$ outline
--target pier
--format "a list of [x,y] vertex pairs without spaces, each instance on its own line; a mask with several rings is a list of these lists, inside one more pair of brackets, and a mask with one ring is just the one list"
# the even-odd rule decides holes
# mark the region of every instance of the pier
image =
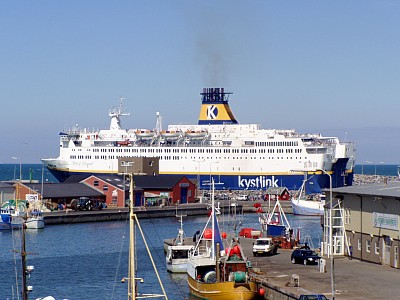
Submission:
[[[126,208],[108,208],[100,210],[89,211],[59,210],[44,213],[44,218],[47,225],[67,224],[72,223],[97,222],[121,220],[125,220],[129,214],[129,208],[125,207]],[[135,213],[139,219],[148,218],[162,218],[175,217],[176,215],[183,214],[189,216],[196,216],[207,215],[209,211],[209,207],[207,203],[195,203],[193,204],[183,204],[168,206],[135,207]],[[230,201],[225,200],[219,201],[222,214],[226,214],[232,212],[232,204],[236,203],[236,212],[251,213],[256,212],[255,203],[262,203],[264,208],[268,205],[267,202],[261,201]],[[292,213],[292,210],[290,201],[281,202],[282,207],[286,213]],[[271,201],[271,206],[275,205],[275,201]]]
[[[331,282],[329,264],[327,262],[325,272],[321,273],[319,265],[291,264],[291,257],[292,250],[286,249],[278,249],[278,254],[270,256],[253,257],[252,252],[253,239],[240,238],[240,242],[246,255],[252,263],[253,269],[251,276],[265,291],[264,299],[283,300],[298,299],[301,294],[324,294],[328,299],[332,299],[331,294]],[[398,270],[389,267],[361,261],[343,256],[335,257],[335,299],[345,299],[349,300],[364,299],[389,299],[397,297],[397,286],[400,281],[400,274]],[[322,258],[327,260],[327,256]]]

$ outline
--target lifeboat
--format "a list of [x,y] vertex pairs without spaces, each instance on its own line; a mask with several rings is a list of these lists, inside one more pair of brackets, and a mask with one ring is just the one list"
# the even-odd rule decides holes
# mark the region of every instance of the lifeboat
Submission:
[[135,134],[137,138],[146,139],[152,139],[156,134],[156,132],[152,130],[148,130],[144,129],[146,130],[137,130],[136,129]]
[[181,137],[181,132],[179,131],[173,131],[165,130],[166,131],[162,131],[160,134],[164,139],[171,140],[175,140]]
[[203,130],[197,131],[191,130],[189,130],[185,132],[185,136],[191,139],[201,139],[207,136],[207,131]]

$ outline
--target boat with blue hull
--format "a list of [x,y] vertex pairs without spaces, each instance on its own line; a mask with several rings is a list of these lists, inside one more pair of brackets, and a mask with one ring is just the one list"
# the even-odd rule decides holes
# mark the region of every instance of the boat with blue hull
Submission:
[[[285,186],[289,189],[297,189],[302,185],[303,172],[294,170],[325,170],[332,178],[332,187],[339,187],[352,184],[355,159],[355,143],[339,141],[337,137],[327,137],[320,134],[299,133],[294,130],[276,129],[263,129],[259,124],[239,124],[231,111],[228,100],[232,93],[227,92],[222,88],[205,88],[201,94],[201,106],[198,124],[192,125],[168,125],[167,129],[162,129],[160,113],[156,113],[156,125],[154,129],[122,129],[120,117],[129,115],[125,110],[121,99],[118,107],[112,109],[108,114],[111,119],[110,128],[96,131],[77,127],[60,132],[60,152],[58,157],[42,159],[43,163],[56,178],[61,182],[73,174],[101,174],[118,173],[118,158],[159,157],[159,172],[161,176],[175,174],[199,179],[200,189],[209,189],[211,179],[216,182],[216,189],[247,190],[258,190],[272,187]],[[321,188],[329,188],[329,176],[324,173],[310,171],[316,178]]]
[[21,228],[23,223],[26,216],[26,201],[10,200],[1,205],[0,211],[0,230],[9,230],[15,228]]

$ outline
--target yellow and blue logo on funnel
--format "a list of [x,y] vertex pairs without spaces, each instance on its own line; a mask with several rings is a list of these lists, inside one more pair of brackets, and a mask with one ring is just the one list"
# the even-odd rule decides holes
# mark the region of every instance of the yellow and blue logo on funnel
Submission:
[[224,92],[224,88],[204,88],[202,94],[202,104],[198,123],[199,125],[210,124],[238,124],[229,106],[228,102],[228,98],[231,93]]

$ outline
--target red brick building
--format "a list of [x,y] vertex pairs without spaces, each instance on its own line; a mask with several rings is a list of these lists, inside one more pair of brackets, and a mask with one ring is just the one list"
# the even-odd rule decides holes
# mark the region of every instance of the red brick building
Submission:
[[271,187],[266,191],[265,198],[266,202],[268,200],[274,200],[278,199],[280,201],[285,201],[290,200],[290,194],[289,190],[285,187]]

